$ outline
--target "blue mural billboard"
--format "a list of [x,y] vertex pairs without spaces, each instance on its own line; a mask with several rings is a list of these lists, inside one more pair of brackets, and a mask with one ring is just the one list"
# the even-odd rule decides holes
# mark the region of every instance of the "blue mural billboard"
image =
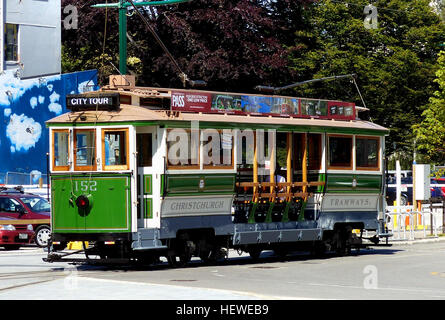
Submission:
[[46,154],[49,150],[49,134],[44,122],[67,111],[64,97],[68,94],[76,94],[97,89],[97,70],[79,72],[24,80],[16,78],[12,72],[6,72],[0,75],[0,184],[4,183],[5,175],[1,173],[12,172],[31,173],[36,181],[41,174],[46,174],[47,168]]

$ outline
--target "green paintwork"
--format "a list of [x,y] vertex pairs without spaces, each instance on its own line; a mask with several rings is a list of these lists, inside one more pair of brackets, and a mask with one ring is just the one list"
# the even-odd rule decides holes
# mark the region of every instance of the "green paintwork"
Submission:
[[[367,174],[336,174],[328,173],[327,178],[327,183],[326,192],[329,193],[380,193],[382,185],[382,175],[378,174],[373,175]],[[356,179],[356,185],[357,186],[353,187],[353,180]]]
[[[88,175],[73,175],[72,176],[62,175],[52,175],[51,180],[52,229],[56,233],[90,233],[113,232],[131,232],[131,205],[130,182],[130,175],[113,174],[103,175],[98,174]],[[75,203],[75,199],[82,194],[88,194],[92,196],[94,203],[88,212],[80,212]]]
[[152,219],[153,217],[153,199],[149,198],[145,198],[144,201],[145,201],[144,212],[144,218],[147,219]]
[[271,223],[272,221],[272,217],[273,207],[275,206],[275,202],[271,202],[268,209],[265,220],[266,223]]
[[148,175],[144,175],[144,194],[148,195],[152,195],[152,175],[150,174]]
[[257,208],[259,204],[260,203],[253,203],[252,206],[252,208],[248,218],[248,223],[255,223],[255,213]]
[[187,195],[194,196],[200,196],[204,194],[233,194],[235,187],[235,174],[169,174],[166,178],[166,196],[183,196]]
[[126,2],[124,0],[120,0],[119,5],[119,70],[121,75],[126,75],[127,71],[127,9],[122,5]]
[[289,211],[291,203],[292,202],[286,202],[286,206],[284,211],[283,213],[282,222],[288,222],[290,221],[289,216]]

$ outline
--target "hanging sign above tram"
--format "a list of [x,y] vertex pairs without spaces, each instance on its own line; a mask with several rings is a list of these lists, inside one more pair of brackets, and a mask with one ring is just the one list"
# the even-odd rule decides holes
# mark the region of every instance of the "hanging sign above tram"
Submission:
[[351,120],[355,118],[355,103],[323,100],[287,97],[244,95],[218,93],[200,92],[172,91],[171,96],[171,111],[194,112],[235,114],[246,115],[246,114],[262,116],[295,117],[307,118],[334,119]]
[[96,110],[115,111],[119,110],[120,101],[119,97],[119,93],[96,93],[92,94],[68,94],[66,97],[66,105],[68,109],[74,112],[77,111],[92,111]]

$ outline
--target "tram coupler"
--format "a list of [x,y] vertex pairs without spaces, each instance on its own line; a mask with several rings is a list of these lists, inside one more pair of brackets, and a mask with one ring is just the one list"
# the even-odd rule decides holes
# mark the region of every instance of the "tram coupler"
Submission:
[[64,259],[63,258],[74,254],[78,254],[84,252],[83,248],[82,250],[78,250],[73,252],[63,253],[48,252],[48,254],[46,258],[42,258],[43,261],[46,262],[52,263],[53,262],[60,261],[64,261]]
[[[370,246],[377,247],[375,246],[384,247],[389,247],[393,245],[388,242],[388,238],[392,236],[393,235],[389,233],[387,234],[379,234],[369,238],[362,238],[371,242],[373,244],[368,244],[368,246]],[[383,243],[381,243],[381,238],[385,238],[385,242]]]

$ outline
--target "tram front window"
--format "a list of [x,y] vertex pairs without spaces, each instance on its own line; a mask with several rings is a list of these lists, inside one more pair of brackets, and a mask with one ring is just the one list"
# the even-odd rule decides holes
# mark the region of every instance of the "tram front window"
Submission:
[[53,130],[53,170],[69,170],[69,130]]
[[75,154],[75,161],[74,165],[76,170],[96,170],[96,162],[95,160],[96,156],[95,135],[95,131],[91,129],[87,129],[83,130],[75,130],[74,136]]

